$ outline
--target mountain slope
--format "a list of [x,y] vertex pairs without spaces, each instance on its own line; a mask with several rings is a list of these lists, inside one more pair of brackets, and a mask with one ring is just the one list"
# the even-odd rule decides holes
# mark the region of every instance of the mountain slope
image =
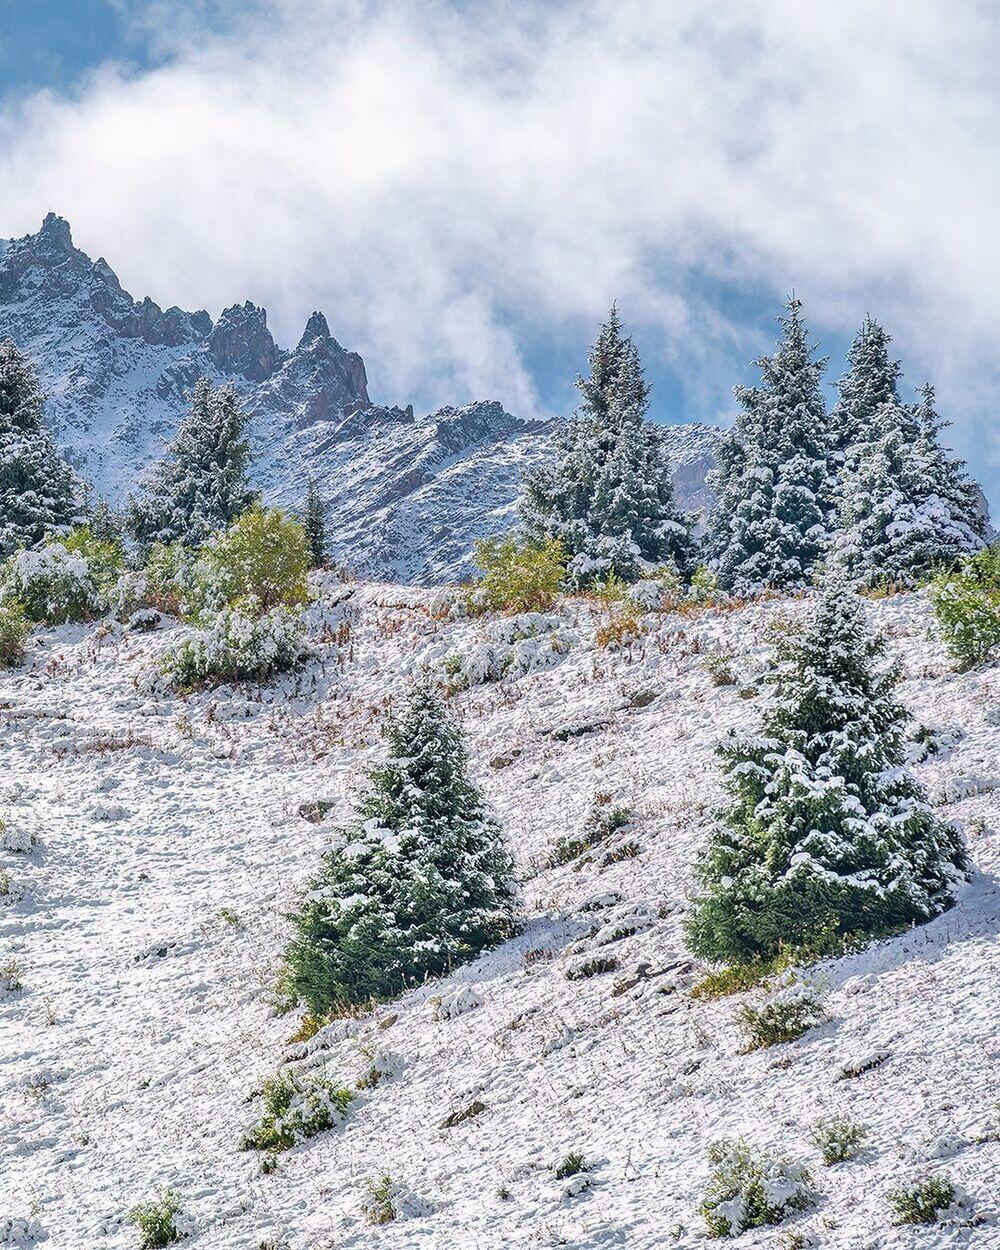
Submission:
[[[205,311],[163,310],[150,299],[133,300],[103,258],[93,261],[73,245],[68,223],[50,213],[36,234],[0,243],[0,338],[10,337],[37,362],[49,392],[47,411],[61,446],[103,496],[120,501],[171,435],[198,375],[237,384],[252,420],[257,461],[253,472],[266,497],[290,506],[300,505],[310,473],[328,504],[334,559],[377,576],[433,583],[466,576],[473,540],[508,528],[513,522],[522,469],[549,454],[548,426],[509,415],[496,402],[477,402],[415,418],[412,408],[380,407],[370,400],[364,361],[335,341],[321,312],[313,312],[294,351],[280,349],[269,332],[265,311],[249,302],[227,308],[215,323]],[[678,493],[681,506],[702,509],[716,431],[704,426],[669,427],[669,439],[678,448]]]
[[[597,648],[594,609],[571,601],[558,610],[572,646],[552,665],[454,696],[470,745],[473,770],[507,829],[523,881],[521,935],[468,967],[366,1017],[333,1023],[305,1042],[288,1043],[298,1020],[273,1014],[272,983],[287,929],[284,915],[315,868],[364,766],[378,756],[377,710],[420,664],[473,649],[490,623],[439,620],[435,593],[400,586],[327,587],[327,605],[309,610],[316,639],[351,628],[344,645],[318,641],[320,656],[300,674],[271,686],[172,698],[149,683],[157,658],[183,627],[139,637],[107,625],[42,631],[21,671],[0,676],[3,817],[15,843],[38,839],[31,852],[0,852],[11,885],[0,907],[3,958],[17,961],[23,988],[0,1001],[0,1217],[48,1235],[45,1245],[132,1250],[138,1239],[124,1212],[168,1186],[178,1192],[198,1250],[432,1248],[704,1246],[697,1206],[708,1141],[736,1133],[810,1165],[820,1198],[788,1228],[828,1248],[991,1247],[998,1241],[995,1181],[1000,1164],[996,1046],[1000,845],[1000,669],[954,675],[935,640],[924,595],[897,596],[869,607],[903,666],[902,701],[936,732],[941,749],[915,766],[942,813],[965,824],[976,871],[955,909],[930,925],[804,973],[830,1018],[796,1042],[746,1055],[736,1013],[747,994],[707,1004],[686,995],[693,975],[681,936],[693,860],[719,795],[713,744],[759,714],[758,675],[767,658],[766,625],[778,613],[800,613],[801,602],[755,604],[734,613],[647,617],[648,633],[628,652]],[[375,1056],[388,1075],[356,1098],[344,1124],[284,1154],[270,1175],[237,1143],[259,1112],[251,1093],[283,1063],[321,1068],[353,1085]],[[931,1171],[951,1177],[972,1195],[977,1228],[893,1229],[886,1193]],[[608,860],[544,867],[552,842],[577,831],[596,791],[635,808],[634,822]],[[869,1146],[857,1160],[824,1169],[807,1137],[815,1118],[839,1112],[869,1126]],[[376,1230],[363,1221],[366,1182],[391,1175],[400,1217]],[[702,662],[720,647],[734,651],[739,685],[714,687]],[[584,1188],[555,1180],[554,1165],[575,1149],[592,1165]],[[325,823],[313,824],[298,809],[320,797],[335,804]],[[739,1245],[779,1247],[784,1230],[760,1230]],[[476,1102],[484,1109],[453,1128],[444,1119]],[[435,997],[471,1009],[450,1019],[435,1008]],[[600,958],[616,965],[580,979],[580,964]]]

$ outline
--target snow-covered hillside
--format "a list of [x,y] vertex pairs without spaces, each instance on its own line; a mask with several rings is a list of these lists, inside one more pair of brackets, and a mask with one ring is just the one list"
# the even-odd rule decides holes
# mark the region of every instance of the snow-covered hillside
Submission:
[[[227,308],[214,323],[206,311],[163,310],[151,300],[134,301],[103,257],[95,262],[73,245],[69,223],[50,212],[36,234],[0,243],[0,340],[9,337],[36,362],[48,390],[47,415],[66,454],[105,497],[120,501],[171,435],[198,376],[236,383],[251,418],[257,459],[252,473],[268,500],[299,508],[312,474],[327,505],[334,558],[371,575],[431,584],[468,575],[473,540],[508,530],[513,522],[523,469],[549,455],[549,425],[512,416],[497,402],[479,401],[421,416],[407,408],[380,406],[370,401],[364,361],[336,342],[322,313],[313,312],[294,351],[278,347],[268,328],[265,310],[248,302]],[[704,481],[719,431],[702,424],[669,426],[667,447],[675,457],[677,500],[683,509],[704,509],[709,500]]]
[[[992,1247],[999,1245],[1000,1101],[997,1046],[1000,892],[1000,670],[951,673],[921,594],[870,605],[903,665],[902,699],[941,749],[914,765],[942,813],[963,823],[976,869],[956,908],[928,926],[803,973],[829,1017],[797,1041],[746,1055],[736,1013],[746,995],[707,1003],[686,993],[698,973],[681,942],[693,855],[705,837],[719,792],[712,748],[726,730],[758,715],[769,619],[801,602],[646,617],[647,634],[629,651],[598,648],[594,607],[571,600],[557,612],[564,653],[541,646],[499,684],[474,685],[451,700],[468,736],[474,772],[505,826],[523,878],[523,929],[517,938],[446,980],[293,1044],[298,1019],[273,1012],[274,976],[287,931],[284,915],[316,866],[364,768],[379,753],[378,712],[423,663],[472,653],[494,625],[441,620],[435,592],[364,584],[326,587],[326,605],[309,609],[319,658],[275,686],[170,697],[149,684],[158,656],[184,626],[138,636],[112,625],[66,627],[37,634],[24,667],[0,677],[3,832],[0,965],[18,965],[0,1005],[0,1244],[124,1249],[138,1244],[125,1212],[166,1188],[177,1192],[199,1250],[328,1250],[333,1247],[690,1247],[705,1244],[697,1206],[709,1141],[735,1133],[810,1166],[819,1200],[790,1225],[743,1235],[741,1245],[873,1248]],[[283,1064],[322,1066],[335,1080],[356,1083],[374,1061],[386,1076],[354,1099],[344,1124],[282,1155],[270,1175],[237,1143],[257,1114],[250,1094]],[[974,1201],[975,1227],[891,1228],[887,1191],[931,1170],[949,1175]],[[634,808],[634,824],[590,859],[545,867],[552,843],[577,831],[598,795]],[[869,1147],[855,1160],[824,1168],[807,1138],[815,1118],[840,1111],[869,1126]],[[361,1216],[367,1182],[391,1176],[399,1218],[374,1229]],[[731,651],[736,685],[714,686],[704,660],[722,647]],[[554,1165],[575,1150],[592,1166],[583,1178],[555,1179]],[[334,805],[321,822],[303,817],[319,799]]]

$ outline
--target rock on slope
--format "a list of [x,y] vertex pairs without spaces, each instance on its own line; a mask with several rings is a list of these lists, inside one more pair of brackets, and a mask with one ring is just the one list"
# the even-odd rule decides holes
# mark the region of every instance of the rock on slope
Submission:
[[[139,472],[159,455],[185,406],[185,398],[199,375],[237,383],[253,420],[258,458],[254,473],[269,499],[299,506],[309,472],[314,474],[329,506],[335,556],[378,576],[435,582],[467,574],[473,539],[508,528],[513,518],[522,468],[547,454],[547,426],[511,416],[497,403],[479,402],[415,418],[412,408],[379,407],[370,400],[362,357],[339,346],[321,313],[313,313],[294,351],[278,348],[268,328],[265,311],[249,302],[227,308],[215,324],[205,311],[163,310],[150,299],[134,301],[102,257],[95,262],[73,245],[68,222],[50,213],[36,234],[0,243],[0,337],[11,337],[38,362],[49,391],[48,412],[62,446],[103,495],[118,500],[132,487]],[[706,426],[677,426],[669,434],[679,453],[678,489],[683,506],[704,506],[704,479],[717,433]]]
[[[704,1246],[697,1206],[708,1141],[736,1133],[810,1165],[821,1197],[789,1230],[827,1249],[997,1245],[996,1177],[1000,1166],[996,1048],[1000,842],[1000,669],[953,675],[935,641],[924,596],[901,596],[870,607],[904,666],[903,701],[939,734],[942,751],[915,766],[944,814],[965,823],[977,872],[954,910],[928,926],[806,972],[830,1019],[791,1044],[744,1055],[736,1015],[745,995],[712,1003],[693,1000],[681,926],[695,855],[719,795],[712,746],[758,711],[753,678],[766,658],[765,625],[776,611],[800,612],[801,603],[752,605],[736,613],[648,617],[649,633],[629,652],[597,649],[593,608],[572,602],[559,609],[566,654],[544,648],[498,685],[475,685],[452,702],[468,733],[473,770],[506,826],[524,882],[521,935],[464,969],[366,1017],[331,1024],[306,1042],[288,1042],[298,1022],[272,1011],[273,976],[287,931],[284,914],[313,871],[363,766],[378,754],[377,709],[420,663],[474,652],[491,625],[437,620],[432,591],[359,585],[344,604],[310,610],[317,639],[352,633],[343,645],[319,641],[320,658],[277,685],[172,698],[146,684],[158,656],[183,626],[137,638],[116,628],[70,627],[40,633],[22,670],[0,676],[3,816],[15,850],[0,851],[2,964],[14,959],[23,988],[0,1001],[0,1219],[29,1221],[58,1248],[137,1246],[124,1215],[135,1202],[172,1187],[194,1225],[198,1250],[515,1247]],[[237,1142],[257,1113],[250,1093],[283,1064],[323,1067],[333,1079],[355,1083],[375,1058],[389,1075],[355,1099],[344,1124],[284,1154],[270,1175]],[[933,1169],[969,1191],[982,1224],[966,1231],[892,1229],[886,1194]],[[547,848],[577,831],[596,791],[636,809],[634,823],[601,858],[546,868]],[[839,1112],[870,1126],[870,1147],[855,1161],[824,1169],[807,1137],[814,1118]],[[361,1218],[367,1181],[391,1176],[400,1217],[376,1230]],[[739,686],[716,688],[702,666],[706,652],[733,648]],[[584,1182],[557,1182],[553,1166],[573,1150],[593,1165]],[[304,821],[298,807],[320,797],[335,804],[325,824]],[[781,1229],[744,1235],[744,1246],[778,1246]],[[444,1121],[476,1102],[482,1110],[451,1128]]]

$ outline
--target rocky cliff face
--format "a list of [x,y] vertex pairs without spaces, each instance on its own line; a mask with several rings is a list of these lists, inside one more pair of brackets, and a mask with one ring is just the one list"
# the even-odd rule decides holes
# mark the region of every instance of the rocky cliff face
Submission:
[[[37,363],[48,391],[47,414],[64,451],[103,496],[121,500],[170,436],[198,376],[236,383],[252,418],[257,456],[255,474],[267,498],[295,507],[301,500],[309,474],[313,474],[327,503],[335,557],[361,571],[407,581],[435,582],[467,575],[473,540],[509,528],[514,521],[522,469],[548,455],[548,426],[510,416],[497,402],[479,402],[415,418],[413,409],[375,406],[369,397],[363,360],[336,342],[321,312],[313,312],[294,351],[279,348],[268,328],[265,310],[248,302],[227,308],[214,323],[206,311],[163,310],[149,298],[138,301],[125,291],[105,259],[92,260],[73,245],[69,223],[50,213],[36,234],[0,243],[0,338],[12,338]],[[706,502],[704,479],[717,431],[701,425],[669,428],[679,501],[686,507],[701,508]]]

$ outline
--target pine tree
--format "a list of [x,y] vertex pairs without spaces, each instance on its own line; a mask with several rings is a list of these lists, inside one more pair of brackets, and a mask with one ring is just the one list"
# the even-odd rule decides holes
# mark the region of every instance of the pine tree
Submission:
[[831,449],[839,464],[844,464],[850,449],[870,442],[874,436],[875,416],[885,404],[899,404],[898,384],[901,374],[900,362],[889,357],[891,338],[882,326],[867,315],[847,354],[849,369],[837,382],[838,400],[831,413]]
[[248,422],[240,406],[235,388],[229,384],[214,389],[206,378],[201,378],[195,387],[190,408],[164,458],[153,467],[146,479],[144,497],[129,502],[129,529],[142,547],[179,541],[188,546],[198,546],[213,532],[225,527],[252,503],[255,497],[248,484],[247,473],[251,457],[247,432]]
[[562,540],[570,557],[569,576],[580,583],[613,573],[624,580],[635,580],[644,565],[671,563],[684,575],[693,570],[695,546],[691,535],[692,521],[676,512],[663,431],[647,420],[649,392],[635,344],[623,332],[614,306],[589,355],[589,376],[576,381],[584,400],[579,410],[555,432],[555,462],[527,474],[521,515],[529,541]]
[[758,387],[737,386],[733,391],[741,408],[731,433],[722,440],[717,455],[717,467],[710,479],[717,496],[706,534],[705,551],[724,589],[740,594],[756,593],[765,588],[784,590],[807,586],[814,566],[822,559],[828,545],[832,487],[827,413],[820,386],[826,360],[815,360],[798,299],[789,299],[786,316],[778,318],[784,332],[774,355],[756,361],[763,377]]
[[84,485],[58,452],[43,420],[43,399],[35,369],[29,360],[11,341],[0,343],[0,557],[6,557],[18,549],[38,546],[47,534],[65,532],[83,519]]
[[949,907],[968,863],[959,833],[935,817],[919,784],[902,769],[905,714],[893,697],[897,668],[883,664],[884,640],[867,632],[863,600],[849,589],[838,570],[826,578],[809,624],[783,639],[772,680],[777,695],[757,738],[734,738],[720,750],[729,801],[699,866],[703,891],[687,927],[690,947],[701,956],[735,962],[775,956],[783,946],[795,947],[847,935],[879,936],[928,919]]
[[297,932],[286,957],[289,991],[317,1014],[333,1006],[393,996],[431,976],[441,974],[508,936],[513,896],[512,865],[496,822],[487,814],[482,798],[465,775],[466,757],[459,730],[449,718],[440,696],[425,679],[413,689],[401,713],[387,721],[388,759],[370,772],[368,791],[356,806],[356,818],[342,845],[329,852],[318,880],[294,919]]
[[123,536],[123,523],[121,517],[113,511],[105,499],[99,498],[92,508],[87,522],[87,526],[92,536],[99,541],[120,544]]
[[308,479],[303,511],[303,524],[309,541],[311,556],[311,567],[320,568],[325,564],[328,556],[328,542],[324,506],[314,479],[311,475]]
[[985,520],[979,509],[975,484],[963,473],[963,462],[953,459],[941,445],[938,437],[944,423],[935,411],[933,388],[924,386],[919,404],[913,406],[894,401],[885,402],[872,417],[868,442],[853,446],[854,467],[845,470],[841,489],[840,518],[842,528],[836,543],[854,577],[866,586],[889,584],[911,586],[985,545]]

